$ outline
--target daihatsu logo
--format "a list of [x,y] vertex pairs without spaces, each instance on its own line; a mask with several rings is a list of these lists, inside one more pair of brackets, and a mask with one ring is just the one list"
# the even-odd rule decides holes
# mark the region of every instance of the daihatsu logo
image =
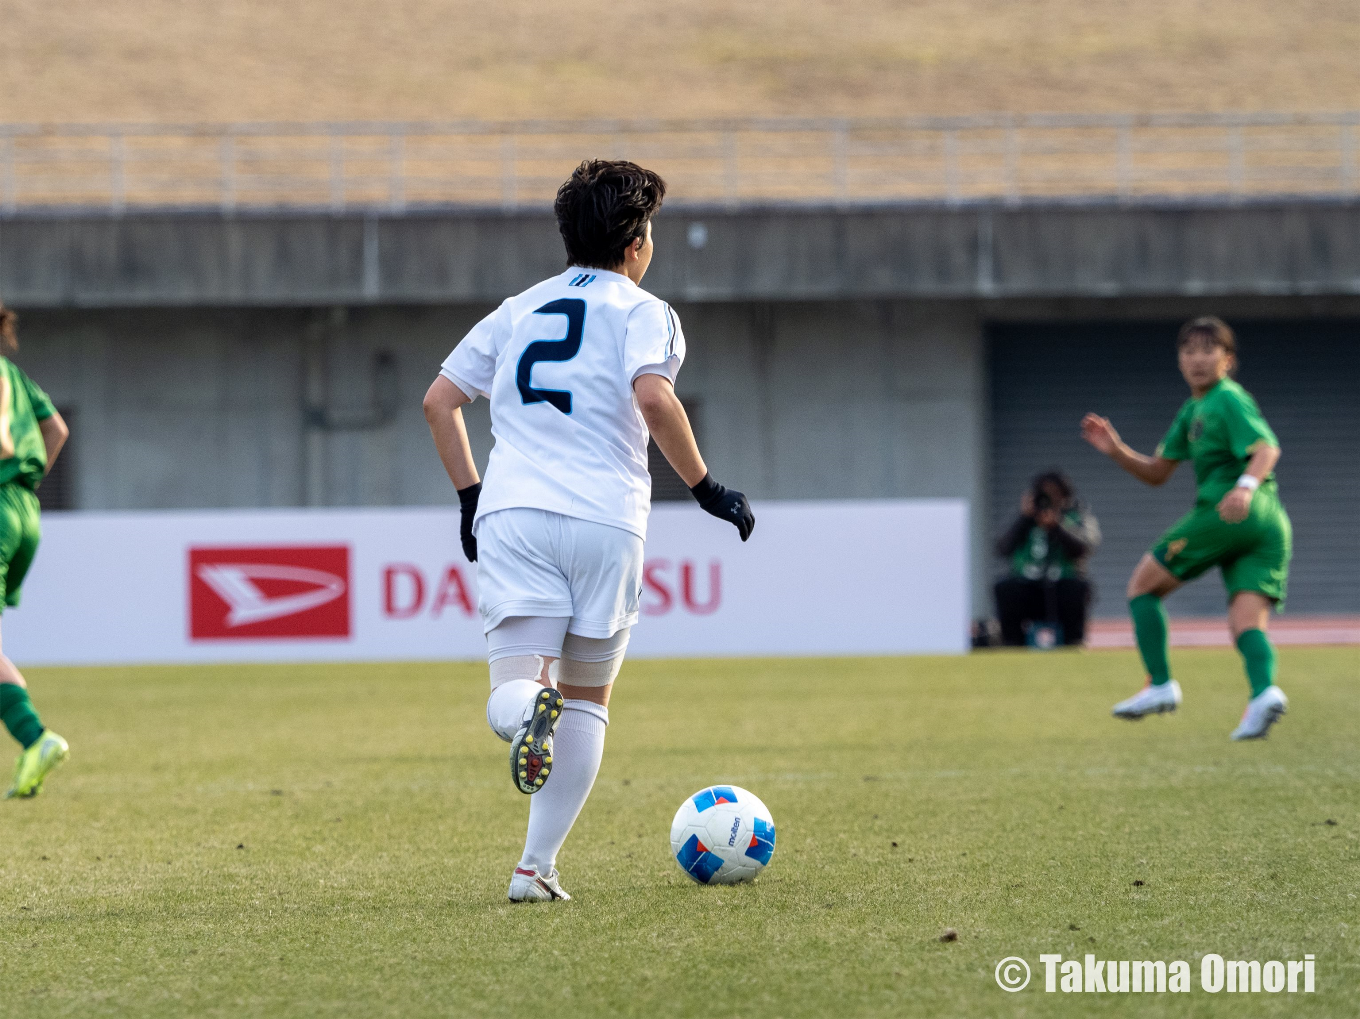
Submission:
[[350,637],[350,567],[348,546],[229,547],[189,549],[191,639]]

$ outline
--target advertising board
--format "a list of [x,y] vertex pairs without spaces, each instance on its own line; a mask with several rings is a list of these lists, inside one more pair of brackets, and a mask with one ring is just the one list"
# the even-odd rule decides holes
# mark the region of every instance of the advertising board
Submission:
[[[444,660],[481,658],[486,650],[477,604],[477,568],[461,555],[456,510],[440,508],[50,514],[44,517],[44,541],[23,591],[22,607],[3,616],[4,648],[20,665],[238,661]],[[629,654],[646,657],[847,655],[962,652],[968,645],[967,505],[958,499],[756,503],[757,528],[750,542],[741,543],[734,529],[687,504],[661,504],[653,510],[646,550],[639,625],[634,630]]]

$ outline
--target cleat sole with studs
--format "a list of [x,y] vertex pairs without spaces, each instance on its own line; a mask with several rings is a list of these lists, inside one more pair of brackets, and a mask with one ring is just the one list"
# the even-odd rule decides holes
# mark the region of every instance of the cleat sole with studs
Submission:
[[535,696],[535,702],[529,720],[512,741],[510,756],[512,778],[520,792],[530,795],[540,790],[551,773],[552,749],[552,737],[561,715],[564,700],[557,690],[546,687]]

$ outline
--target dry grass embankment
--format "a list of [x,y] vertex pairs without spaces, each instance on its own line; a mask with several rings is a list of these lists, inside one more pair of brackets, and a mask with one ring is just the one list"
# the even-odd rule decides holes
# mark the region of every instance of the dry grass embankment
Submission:
[[737,5],[709,0],[490,4],[460,0],[275,0],[219,0],[190,4],[174,0],[108,0],[104,4],[20,0],[0,0],[0,122],[504,118],[659,117],[766,114],[892,115],[1005,111],[1328,110],[1360,107],[1360,21],[1355,0],[1142,0],[1078,2],[1071,0],[923,0],[919,2],[806,0]]

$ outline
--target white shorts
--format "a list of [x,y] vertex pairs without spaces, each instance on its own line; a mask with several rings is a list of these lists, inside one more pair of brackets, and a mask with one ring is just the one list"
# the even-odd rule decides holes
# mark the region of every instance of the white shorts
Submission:
[[643,539],[627,530],[539,509],[515,508],[493,512],[477,520],[479,607],[487,633],[507,618],[519,616],[569,617],[567,631],[584,637],[605,638],[637,623],[643,567]]

